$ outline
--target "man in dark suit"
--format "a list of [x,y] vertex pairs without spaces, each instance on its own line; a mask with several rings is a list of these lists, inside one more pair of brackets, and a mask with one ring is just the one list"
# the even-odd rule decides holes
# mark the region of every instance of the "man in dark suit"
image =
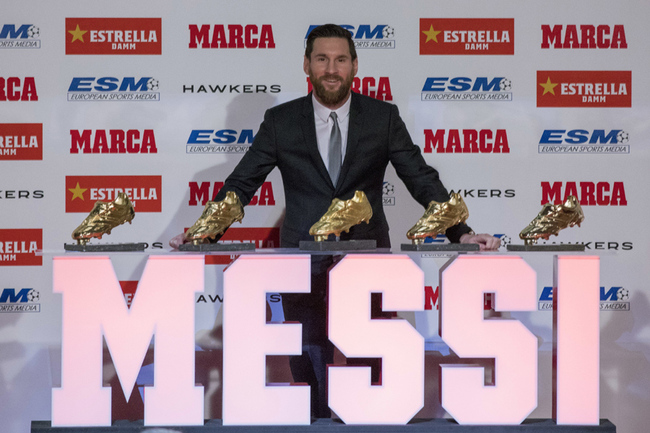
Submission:
[[[223,200],[229,190],[235,192],[245,206],[271,171],[278,166],[282,176],[286,201],[286,214],[281,230],[281,247],[296,248],[301,240],[312,240],[308,230],[326,211],[334,198],[350,199],[357,190],[364,191],[372,207],[373,217],[368,224],[360,224],[341,234],[341,239],[375,239],[379,248],[390,248],[388,224],[382,207],[382,188],[386,166],[391,163],[413,197],[425,208],[430,201],[445,202],[450,198],[435,169],[426,164],[417,146],[413,144],[396,106],[351,92],[352,81],[358,70],[358,60],[350,32],[338,26],[328,24],[314,29],[308,37],[303,66],[314,88],[314,93],[268,110],[251,147],[228,178],[214,201]],[[303,323],[303,355],[291,358],[290,363],[295,382],[308,382],[312,388],[312,412],[317,417],[330,417],[326,397],[326,364],[332,363],[333,349],[326,335],[326,271],[333,262],[330,256],[312,256],[312,290],[310,294],[284,296],[283,301],[286,319]],[[446,233],[451,242],[478,243],[482,249],[497,249],[499,240],[489,235],[475,235],[467,225],[459,224],[448,229]],[[328,171],[332,157],[328,142],[336,121],[342,140],[342,163],[339,174],[334,176]],[[329,117],[333,111],[337,116]]]

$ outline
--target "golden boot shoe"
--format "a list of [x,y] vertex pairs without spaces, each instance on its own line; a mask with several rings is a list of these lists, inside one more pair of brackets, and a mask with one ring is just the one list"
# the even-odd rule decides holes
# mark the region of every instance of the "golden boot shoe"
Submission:
[[335,198],[332,202],[326,213],[310,228],[309,233],[318,242],[326,240],[330,234],[335,234],[338,238],[343,231],[348,232],[351,227],[362,222],[368,223],[373,214],[372,209],[367,197],[363,191],[356,191],[354,197],[345,201]]
[[584,215],[580,205],[576,197],[571,195],[562,203],[557,205],[545,204],[540,212],[528,226],[522,230],[518,237],[525,241],[525,245],[531,245],[536,243],[538,238],[542,238],[548,240],[551,234],[558,235],[559,231],[568,227],[579,226],[584,220]]
[[185,239],[197,245],[203,242],[205,238],[215,239],[218,235],[222,234],[229,228],[231,224],[238,221],[241,222],[244,216],[244,209],[242,204],[236,193],[229,191],[224,199],[218,202],[210,201],[206,204],[201,216],[185,234]]
[[412,228],[407,233],[407,238],[412,240],[413,244],[421,244],[427,237],[431,237],[435,238],[439,233],[445,233],[448,228],[466,221],[469,215],[468,209],[462,197],[457,193],[451,193],[449,201],[440,203],[435,201],[430,202],[424,214]]
[[127,222],[131,223],[135,215],[134,207],[125,193],[119,193],[113,202],[105,202],[97,201],[87,218],[73,231],[72,238],[76,240],[79,245],[86,245],[91,238],[96,238],[101,239],[104,234],[111,234],[111,230],[116,227]]

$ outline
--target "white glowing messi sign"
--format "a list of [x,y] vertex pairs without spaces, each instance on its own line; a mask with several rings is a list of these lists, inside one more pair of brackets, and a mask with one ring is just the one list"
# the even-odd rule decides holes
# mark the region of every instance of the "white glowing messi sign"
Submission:
[[[52,426],[109,426],[111,421],[111,389],[102,387],[102,335],[109,349],[123,390],[131,390],[151,339],[155,334],[154,387],[145,387],[145,425],[199,425],[203,423],[203,388],[194,384],[194,293],[203,291],[203,256],[150,256],[129,310],[125,303],[109,257],[55,257],[54,262],[54,292],[63,294],[62,386],[52,391]],[[517,320],[483,320],[484,293],[494,293],[496,311],[536,311],[536,274],[519,256],[461,256],[449,263],[441,275],[441,334],[445,342],[461,357],[494,358],[495,384],[485,385],[483,368],[458,364],[441,367],[441,405],[461,424],[519,424],[537,407],[537,338]],[[332,341],[347,357],[382,358],[382,384],[371,385],[369,367],[329,366],[328,379],[329,405],[346,424],[406,424],[424,404],[424,339],[404,320],[370,320],[370,293],[381,292],[385,311],[418,311],[424,309],[423,272],[405,255],[349,255],[330,271],[328,332]],[[265,358],[269,355],[300,353],[302,325],[265,323],[266,292],[308,292],[310,288],[310,257],[305,255],[244,255],[228,268],[224,277],[224,318],[223,425],[304,425],[310,423],[309,387],[265,383]],[[598,257],[564,256],[555,258],[554,327],[554,390],[553,415],[558,424],[599,424],[598,310],[599,264]]]

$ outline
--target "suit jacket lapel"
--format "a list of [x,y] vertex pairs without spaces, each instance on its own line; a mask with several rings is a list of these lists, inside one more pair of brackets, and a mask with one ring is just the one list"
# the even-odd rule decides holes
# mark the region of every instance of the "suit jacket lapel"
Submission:
[[316,136],[314,116],[314,112],[311,92],[305,98],[302,114],[300,121],[305,144],[309,155],[318,173],[329,186],[334,189],[329,173],[324,163],[319,151]]
[[347,139],[346,152],[337,184],[337,189],[341,186],[354,161],[356,152],[363,123],[362,107],[360,100],[354,92],[352,92],[349,116],[348,138]]

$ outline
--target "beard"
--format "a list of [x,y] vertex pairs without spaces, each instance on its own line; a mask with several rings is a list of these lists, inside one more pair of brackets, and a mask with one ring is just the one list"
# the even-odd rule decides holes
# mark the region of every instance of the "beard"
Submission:
[[[315,77],[310,70],[310,82],[312,83],[313,91],[323,104],[327,106],[336,105],[344,101],[350,92],[354,77],[354,73],[353,72],[346,78],[335,75],[326,74],[319,79]],[[334,91],[328,91],[324,86],[323,81],[331,80],[333,78],[338,80],[341,84],[338,90]]]

